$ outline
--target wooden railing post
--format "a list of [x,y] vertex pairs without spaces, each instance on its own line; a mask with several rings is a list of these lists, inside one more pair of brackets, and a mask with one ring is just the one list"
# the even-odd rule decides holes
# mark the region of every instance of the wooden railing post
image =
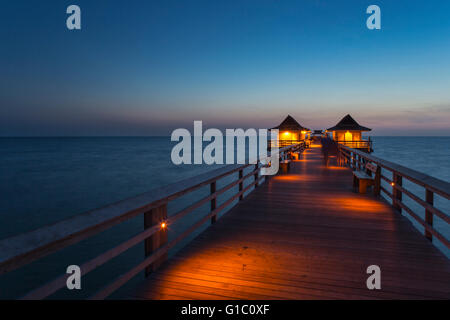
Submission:
[[342,152],[340,147],[339,146],[338,144],[337,162],[337,165],[340,166],[342,166],[342,161],[341,156],[342,158],[341,152]]
[[367,160],[368,159],[362,158],[362,166],[363,170],[365,167],[365,170],[366,174],[367,174],[372,177],[372,175],[373,175],[371,170],[365,166],[369,163],[371,162]]
[[259,187],[258,186],[259,172],[258,168],[259,168],[258,162],[256,165],[255,163],[255,170],[257,170],[257,171],[254,175],[255,184],[255,188]]
[[[215,181],[211,183],[210,188],[210,193],[213,194],[216,192],[216,181]],[[216,202],[217,204],[216,198],[212,198],[214,199],[211,199],[211,212],[215,210],[216,208]],[[215,213],[211,218],[211,224],[213,224],[215,223],[217,219],[217,215]]]
[[[426,224],[432,227],[433,225],[433,213],[428,210],[425,210],[425,220]],[[432,206],[434,205],[434,193],[431,191],[427,189],[426,190],[426,202]],[[425,227],[425,237],[431,241],[432,241],[432,235]]]
[[356,156],[354,152],[352,152],[352,170],[356,170]]
[[[239,179],[242,179],[243,177],[243,170],[241,170],[243,169],[239,170]],[[243,182],[240,182],[239,185],[239,191],[240,193],[243,189]],[[242,201],[243,199],[243,195],[242,193],[239,197],[239,201]]]
[[378,164],[377,167],[375,174],[374,181],[374,186],[373,191],[375,196],[380,196],[381,182],[381,168]]
[[[145,257],[149,256],[160,248],[168,242],[167,226],[164,226],[157,232],[145,240]],[[167,220],[167,204],[164,204],[145,213],[144,214],[144,229],[150,228],[156,225],[160,225]],[[159,258],[145,269],[145,276],[147,276],[161,266],[167,258],[167,252]]]
[[349,150],[347,161],[348,159],[348,166],[351,170],[352,168],[352,161],[353,153],[350,151]]
[[401,213],[402,212],[402,208],[401,207],[398,203],[402,201],[402,192],[395,187],[398,186],[402,187],[402,176],[401,176],[394,172],[393,175],[393,180],[394,184],[393,189],[393,200],[392,198],[393,203],[393,207]]
[[351,166],[352,170],[355,170],[356,168],[356,161],[355,154],[353,151],[351,154]]

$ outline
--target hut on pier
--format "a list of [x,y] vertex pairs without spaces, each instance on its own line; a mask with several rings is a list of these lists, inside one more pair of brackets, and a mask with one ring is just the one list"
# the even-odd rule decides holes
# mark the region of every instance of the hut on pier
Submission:
[[291,116],[289,114],[279,125],[271,129],[279,129],[278,145],[281,147],[305,141],[306,137],[311,131],[309,128],[304,127]]
[[343,118],[333,127],[327,129],[326,132],[328,133],[332,133],[333,140],[334,140],[338,143],[343,144],[351,148],[360,149],[369,153],[373,151],[372,146],[372,142],[370,138],[367,140],[363,140],[362,135],[362,131],[371,131],[372,129],[362,126],[353,119],[350,114],[348,114]]

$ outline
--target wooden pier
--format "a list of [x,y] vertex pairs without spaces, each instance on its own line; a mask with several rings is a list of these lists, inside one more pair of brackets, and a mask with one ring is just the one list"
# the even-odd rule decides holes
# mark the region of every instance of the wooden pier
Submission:
[[[316,147],[304,151],[302,159],[293,163],[290,173],[273,177],[176,255],[173,259],[155,273],[128,297],[135,299],[398,299],[450,298],[450,261],[388,204],[366,195],[359,195],[352,192],[352,176],[347,168],[324,165],[320,149]],[[366,285],[367,267],[374,264],[380,266],[382,273],[382,290],[368,290]]]
[[[145,240],[145,259],[94,294],[91,299],[104,299],[131,279],[145,272],[148,276],[135,288],[124,293],[123,299],[431,299],[450,299],[450,261],[430,241],[440,241],[449,249],[449,241],[433,227],[433,216],[437,216],[448,225],[450,217],[433,205],[433,194],[450,200],[449,183],[434,178],[346,147],[340,148],[337,157],[331,157],[327,167],[324,162],[319,144],[305,150],[303,143],[281,149],[280,156],[285,159],[292,151],[301,151],[300,159],[291,162],[290,172],[267,178],[259,176],[259,165],[240,165],[230,166],[141,195],[31,232],[0,241],[0,274],[11,271],[80,241],[133,217],[145,215],[144,231],[80,266],[84,275]],[[352,186],[352,169],[363,168],[369,162],[393,173],[392,180],[384,174],[377,174],[375,179],[393,183],[392,193],[385,187],[376,188],[377,195],[354,193]],[[197,222],[172,240],[167,240],[167,227],[208,202],[212,205],[209,214],[199,218]],[[412,193],[402,186],[402,179],[407,179],[423,187],[427,195],[426,200],[412,198],[423,207],[426,216],[424,221],[402,202],[402,194],[414,197]],[[210,194],[171,216],[167,217],[167,203],[202,187],[210,187]],[[68,275],[62,275],[25,295],[24,299],[40,299],[51,295],[64,287]],[[212,225],[167,261],[167,252],[208,220]],[[381,267],[381,290],[369,290],[366,285],[367,269],[371,264]],[[400,213],[401,209],[410,214],[425,227],[423,235]],[[216,202],[217,198],[237,186],[239,191],[221,205]],[[221,189],[216,188],[217,180],[235,174],[237,179]],[[238,199],[239,203],[219,219],[215,219],[219,212]],[[392,205],[378,196],[381,191],[394,200]],[[244,174],[244,169],[252,170]],[[254,186],[258,186],[247,196]]]

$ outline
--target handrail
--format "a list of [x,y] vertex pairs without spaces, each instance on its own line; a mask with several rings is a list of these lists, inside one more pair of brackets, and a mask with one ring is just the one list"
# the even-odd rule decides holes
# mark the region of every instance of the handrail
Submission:
[[[118,224],[141,214],[151,218],[153,213],[162,208],[165,215],[164,221],[168,224],[172,224],[201,206],[209,202],[212,204],[210,213],[175,239],[168,243],[162,243],[155,252],[146,251],[148,255],[142,262],[105,289],[96,294],[93,298],[105,298],[124,283],[124,279],[129,279],[162,257],[169,249],[211,218],[211,223],[215,222],[217,214],[237,199],[242,200],[244,193],[252,187],[257,186],[264,176],[259,176],[259,171],[261,167],[258,162],[256,164],[228,165],[145,193],[138,196],[115,203],[32,231],[14,236],[0,241],[0,275],[11,271],[97,234]],[[159,223],[151,226],[117,246],[82,264],[80,268],[84,275],[141,242],[162,233],[162,229]],[[167,218],[167,204],[172,201],[184,195],[207,185],[211,185],[211,194]],[[64,286],[68,275],[63,275],[29,293],[22,298],[29,299],[42,299],[52,294]],[[216,209],[215,202],[217,197],[238,184],[240,191]],[[238,172],[240,177],[219,190],[215,190],[216,181]],[[279,157],[284,158],[286,154],[305,146],[302,144],[296,144],[279,149]],[[252,165],[256,168],[244,176],[242,171]],[[244,188],[242,183],[253,176],[255,180]]]
[[[373,163],[380,167],[392,172],[393,177],[392,180],[381,174],[379,174],[376,184],[380,185],[380,180],[382,179],[389,183],[392,187],[392,193],[381,185],[380,190],[392,199],[392,206],[398,211],[404,210],[415,220],[425,228],[425,235],[430,241],[435,237],[440,241],[448,248],[450,248],[450,241],[433,227],[433,215],[436,215],[449,225],[450,221],[450,216],[434,206],[434,193],[450,201],[450,183],[433,177],[420,172],[366,153],[362,151],[350,148],[342,144],[338,144],[339,151],[338,156],[338,160],[342,166],[343,163],[354,169],[359,169],[364,170],[364,165],[368,162]],[[417,214],[402,201],[402,194],[406,195],[420,205],[425,209],[425,220],[421,219]],[[422,199],[402,186],[402,181],[404,178],[425,189],[426,201]],[[378,190],[376,195],[380,195]]]
[[163,203],[168,202],[185,194],[242,169],[249,165],[230,165],[225,167],[219,168],[192,178],[186,179],[142,194],[136,197],[120,201],[116,203],[78,215],[50,225],[0,241],[0,274],[14,270],[23,265],[45,256],[69,245],[74,244],[97,233],[159,206]]
[[305,143],[308,144],[308,139],[300,139],[294,140],[296,139],[287,140],[279,139],[277,140],[268,140],[269,144],[268,143],[269,147],[276,147],[274,146],[282,147],[286,147],[292,145]]
[[364,148],[362,149],[370,148],[371,150],[372,146],[372,141],[370,140],[341,140],[337,141],[335,141],[339,144],[341,144],[346,146],[350,148]]
[[338,147],[348,151],[379,165],[384,168],[402,175],[413,182],[422,186],[430,189],[434,192],[450,200],[450,183],[436,178],[428,175],[424,173],[411,169],[387,160],[382,159],[364,152],[341,145]]

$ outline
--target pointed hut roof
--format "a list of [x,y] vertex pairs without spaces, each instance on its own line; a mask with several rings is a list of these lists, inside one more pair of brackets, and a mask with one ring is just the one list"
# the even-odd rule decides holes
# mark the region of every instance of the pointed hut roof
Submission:
[[359,125],[348,113],[347,115],[338,122],[335,126],[328,129],[326,130],[329,131],[338,131],[342,130],[349,131],[371,131],[372,129]]
[[286,130],[291,131],[310,131],[310,129],[304,127],[297,122],[294,118],[289,115],[281,122],[281,124],[280,125],[273,128],[272,129]]

